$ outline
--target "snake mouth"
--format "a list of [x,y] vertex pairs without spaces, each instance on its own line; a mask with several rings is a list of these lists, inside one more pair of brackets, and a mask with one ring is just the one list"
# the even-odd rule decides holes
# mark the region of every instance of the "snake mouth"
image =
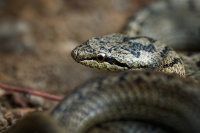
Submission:
[[77,57],[78,51],[76,48],[72,50],[71,55],[73,59],[77,62],[79,62],[77,58],[78,56]]
[[[86,54],[86,52],[81,52],[82,50],[78,47],[74,49],[73,49],[71,53],[72,58],[78,63],[80,63],[84,61],[91,60],[96,60],[96,55],[95,58],[93,53],[92,55]],[[85,53],[85,57],[84,55]],[[87,57],[88,56],[90,57]]]

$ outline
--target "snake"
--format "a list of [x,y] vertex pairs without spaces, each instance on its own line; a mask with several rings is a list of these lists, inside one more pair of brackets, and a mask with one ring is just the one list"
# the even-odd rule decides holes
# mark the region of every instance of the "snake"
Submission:
[[[49,115],[56,122],[52,124],[49,119],[44,118],[44,115],[34,115],[32,120],[48,123],[48,125],[35,127],[31,124],[28,126],[30,131],[39,133],[44,131],[50,133],[62,132],[69,133],[104,132],[114,132],[119,133],[123,132],[142,133],[200,133],[200,85],[199,81],[200,57],[198,51],[200,48],[200,23],[199,14],[200,1],[196,0],[184,0],[180,1],[170,0],[157,0],[143,9],[139,10],[128,22],[124,27],[121,34],[112,34],[99,37],[95,37],[86,41],[74,49],[71,54],[75,61],[89,67],[114,71],[124,71],[122,72],[117,72],[91,80],[75,88],[71,93],[67,94],[63,100],[57,105]],[[18,133],[23,132],[25,127],[23,123],[28,123],[21,120],[16,125],[24,128],[18,128],[14,127],[9,129],[6,133]],[[185,45],[190,52],[182,52]],[[182,53],[177,53],[174,49],[178,49]],[[62,129],[55,130],[59,127]]]

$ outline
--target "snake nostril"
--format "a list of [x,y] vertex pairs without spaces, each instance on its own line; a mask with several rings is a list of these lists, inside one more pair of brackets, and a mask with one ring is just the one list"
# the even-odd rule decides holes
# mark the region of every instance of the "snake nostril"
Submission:
[[76,47],[73,51],[72,49],[71,55],[74,60],[78,59],[77,58],[77,51]]

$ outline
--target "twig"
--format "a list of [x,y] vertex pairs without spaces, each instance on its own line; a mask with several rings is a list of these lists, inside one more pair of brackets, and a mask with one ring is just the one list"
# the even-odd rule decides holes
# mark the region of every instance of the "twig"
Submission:
[[28,88],[24,88],[18,87],[13,86],[2,83],[0,83],[0,88],[1,88],[8,91],[9,89],[9,91],[13,91],[22,93],[26,93],[37,96],[52,100],[57,101],[61,101],[62,99],[62,97],[57,96],[53,95],[38,91]]

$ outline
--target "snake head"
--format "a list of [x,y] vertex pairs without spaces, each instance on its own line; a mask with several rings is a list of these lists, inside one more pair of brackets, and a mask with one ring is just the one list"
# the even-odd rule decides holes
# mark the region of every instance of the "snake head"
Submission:
[[78,46],[73,50],[71,54],[75,61],[86,66],[92,67],[93,68],[104,69],[114,71],[127,70],[144,69],[161,70],[165,63],[164,59],[167,59],[167,57],[173,49],[167,47],[163,44],[151,38],[147,37],[129,37],[119,34],[110,34],[112,35],[108,35],[101,37],[95,37],[86,41],[79,46]]

